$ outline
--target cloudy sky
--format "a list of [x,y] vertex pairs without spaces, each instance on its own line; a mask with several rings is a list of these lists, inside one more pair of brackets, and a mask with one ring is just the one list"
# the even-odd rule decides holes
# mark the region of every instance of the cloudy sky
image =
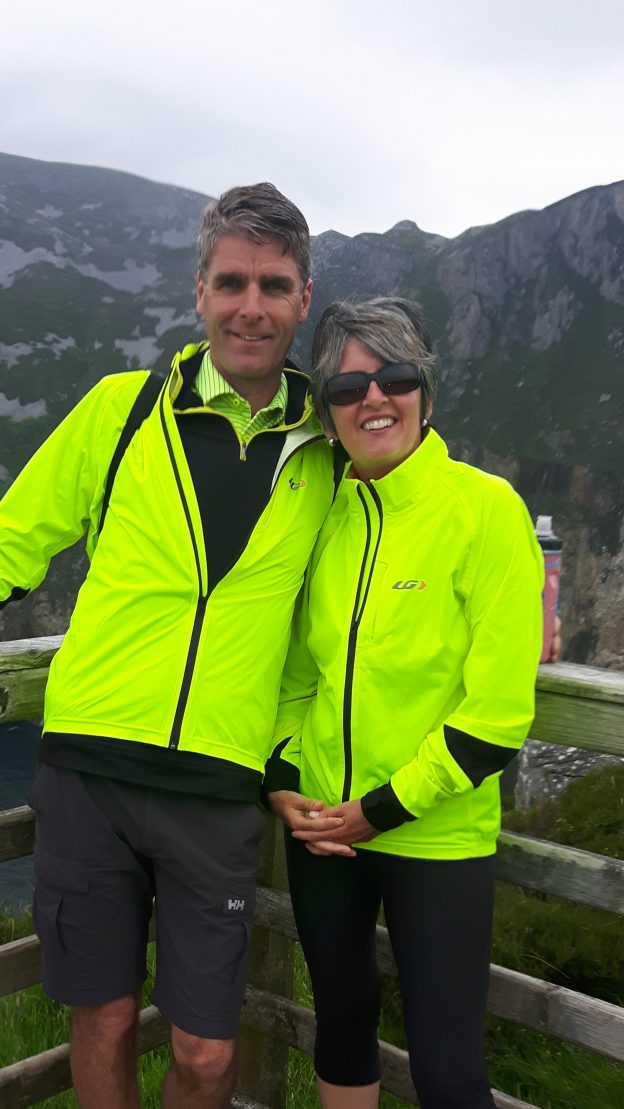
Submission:
[[403,218],[414,220],[426,230],[452,236],[472,225],[493,222],[523,208],[540,208],[578,190],[624,178],[624,4],[619,0],[426,0],[315,0],[307,5],[284,0],[109,0],[93,7],[73,0],[4,0],[0,36],[0,151],[45,159],[107,166],[214,195],[232,185],[269,178],[302,207],[315,234],[331,227],[349,234],[384,230]]

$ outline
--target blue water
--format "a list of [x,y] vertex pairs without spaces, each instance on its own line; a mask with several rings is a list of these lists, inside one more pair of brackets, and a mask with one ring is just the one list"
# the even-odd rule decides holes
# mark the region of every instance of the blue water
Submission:
[[[0,725],[0,811],[16,807],[25,804],[35,770],[36,754],[41,732],[40,727],[24,722]],[[0,863],[0,909],[15,911],[31,903],[33,886],[32,858],[28,857]]]

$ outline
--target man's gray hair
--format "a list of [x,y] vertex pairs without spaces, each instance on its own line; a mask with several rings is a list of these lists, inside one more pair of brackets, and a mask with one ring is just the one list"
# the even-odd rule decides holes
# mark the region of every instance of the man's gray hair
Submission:
[[324,397],[325,383],[339,372],[346,346],[351,339],[358,342],[384,363],[416,362],[422,370],[422,413],[426,413],[434,401],[436,386],[435,358],[433,354],[431,337],[423,321],[420,308],[415,302],[399,297],[380,297],[364,302],[336,302],[328,307],[321,317],[314,334],[312,352],[312,374],[313,390],[319,415],[324,424],[331,427],[331,421]]
[[200,277],[205,279],[210,263],[212,252],[218,238],[226,234],[237,235],[261,244],[275,238],[282,244],[284,254],[290,253],[297,265],[304,288],[310,276],[311,268],[310,234],[308,225],[301,211],[271,183],[264,182],[253,185],[232,188],[204,208],[198,243],[198,269]]

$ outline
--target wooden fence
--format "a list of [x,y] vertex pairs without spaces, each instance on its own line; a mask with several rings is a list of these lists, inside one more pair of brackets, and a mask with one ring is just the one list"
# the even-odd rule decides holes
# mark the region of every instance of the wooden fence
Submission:
[[[286,1097],[288,1047],[312,1054],[314,1014],[291,1000],[295,927],[285,883],[281,836],[271,821],[265,840],[248,988],[244,1002],[239,1094],[233,1106],[251,1109],[283,1109]],[[537,679],[537,710],[531,738],[624,757],[624,674],[564,664],[541,667]],[[488,1010],[495,1015],[619,1061],[624,1061],[624,1009],[502,967],[492,965]],[[501,833],[497,858],[497,877],[506,882],[624,915],[624,862],[521,835]],[[62,639],[58,637],[0,644],[0,722],[40,717],[49,664]],[[71,1086],[67,1044],[0,1069],[0,1105],[5,1109],[24,1109]],[[33,936],[0,946],[0,997],[40,982],[40,956],[38,940]],[[34,815],[27,806],[0,813],[0,862],[33,852]],[[417,1105],[405,1052],[390,1044],[381,1044],[382,1087],[411,1105]],[[139,1051],[144,1053],[168,1041],[168,1028],[157,1010],[151,1006],[141,1012]],[[386,929],[378,927],[378,954],[382,974],[393,974],[394,966]],[[506,1094],[494,1092],[497,1109],[536,1109]]]

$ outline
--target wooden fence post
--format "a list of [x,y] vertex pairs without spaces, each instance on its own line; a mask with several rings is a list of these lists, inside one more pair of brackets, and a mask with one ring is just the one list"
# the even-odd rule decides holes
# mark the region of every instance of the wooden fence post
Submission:
[[[245,1009],[241,1033],[238,1088],[241,1094],[274,1109],[285,1109],[288,1083],[288,1045],[268,1035],[245,1026]],[[292,998],[294,953],[294,941],[285,936],[276,934],[266,927],[256,926],[253,932],[248,980],[253,987],[288,998]],[[259,881],[262,885],[280,890],[287,889],[286,869],[282,825],[271,814],[267,820],[267,827],[263,848]]]

